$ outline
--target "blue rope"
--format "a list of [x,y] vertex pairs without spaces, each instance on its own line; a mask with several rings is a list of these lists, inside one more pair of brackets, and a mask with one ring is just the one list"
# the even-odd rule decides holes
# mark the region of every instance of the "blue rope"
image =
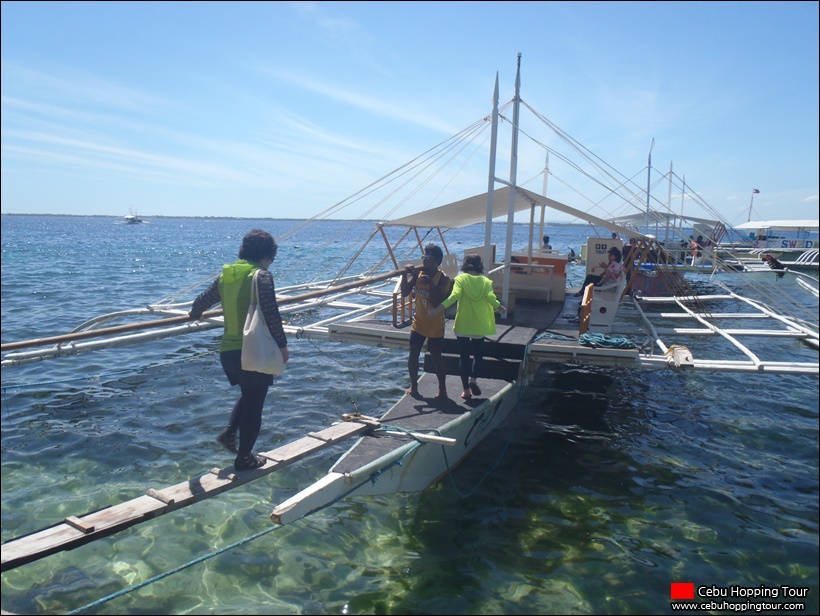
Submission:
[[586,333],[579,336],[579,343],[584,346],[595,348],[599,347],[608,348],[614,348],[630,349],[638,347],[629,338],[609,336],[605,334],[595,333]]
[[141,583],[134,585],[112,594],[79,608],[65,613],[68,615],[80,614],[87,610],[144,587],[152,583],[165,578],[199,563],[261,537],[269,533],[283,527],[280,525],[276,525],[249,537],[243,539],[221,549],[193,560],[180,566],[151,578]]
[[[537,335],[531,342],[536,342],[539,340],[547,338],[553,339],[564,340],[576,340],[576,337],[569,336],[555,332],[546,331]],[[529,347],[529,343],[527,346]]]
[[371,474],[369,479],[372,485],[375,485],[381,475],[395,466],[403,466],[403,460],[422,444],[420,441],[416,440],[412,447],[404,454],[385,467],[375,471]]

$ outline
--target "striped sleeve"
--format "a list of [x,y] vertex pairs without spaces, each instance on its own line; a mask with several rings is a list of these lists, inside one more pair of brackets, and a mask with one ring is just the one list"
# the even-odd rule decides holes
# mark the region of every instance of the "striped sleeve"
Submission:
[[259,301],[261,308],[270,332],[280,348],[287,348],[287,338],[283,328],[283,325],[276,298],[273,278],[269,271],[260,270],[258,277]]

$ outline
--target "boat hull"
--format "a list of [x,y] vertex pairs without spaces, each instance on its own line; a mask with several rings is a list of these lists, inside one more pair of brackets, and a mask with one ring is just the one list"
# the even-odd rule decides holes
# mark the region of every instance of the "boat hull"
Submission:
[[[325,477],[276,507],[271,515],[273,522],[287,524],[349,496],[369,496],[405,492],[419,492],[437,482],[462,461],[479,443],[508,417],[518,402],[521,386],[517,383],[500,382],[486,398],[472,400],[473,405],[462,412],[427,412],[424,406],[409,396],[404,396],[381,420],[383,431],[361,437],[334,465]],[[425,419],[437,419],[441,423],[433,430],[439,436],[454,440],[450,445],[419,441],[403,435],[402,423],[408,424],[406,411],[409,405],[426,415]],[[493,383],[481,381],[485,390]],[[385,449],[385,439],[389,439],[391,445]]]

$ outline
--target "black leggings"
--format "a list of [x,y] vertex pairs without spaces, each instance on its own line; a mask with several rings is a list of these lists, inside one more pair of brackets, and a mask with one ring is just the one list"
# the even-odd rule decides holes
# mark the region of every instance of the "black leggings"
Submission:
[[582,290],[586,288],[587,285],[591,283],[595,285],[599,284],[603,280],[603,276],[589,274],[586,277],[581,287]]
[[241,394],[232,409],[227,429],[233,431],[239,430],[239,455],[250,454],[261,430],[262,412],[268,389],[273,381],[273,376],[241,369],[241,351],[226,351],[219,354],[223,369],[231,385],[240,385]]
[[483,362],[483,352],[484,338],[472,338],[464,336],[457,336],[457,341],[459,346],[460,360],[459,364],[461,381],[464,389],[468,389],[469,377],[478,378]]

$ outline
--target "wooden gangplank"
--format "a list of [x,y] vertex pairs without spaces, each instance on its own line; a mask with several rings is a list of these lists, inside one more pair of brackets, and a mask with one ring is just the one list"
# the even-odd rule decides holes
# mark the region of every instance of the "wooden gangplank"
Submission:
[[263,467],[237,472],[231,467],[221,469],[215,468],[189,480],[160,490],[148,489],[147,494],[126,502],[80,516],[69,516],[62,522],[45,529],[2,543],[2,568],[3,572],[40,559],[58,552],[72,549],[121,531],[135,525],[233,489],[291,464],[315,452],[345,439],[363,434],[374,429],[378,424],[371,421],[349,421],[315,432],[270,451],[259,453],[268,460]]

